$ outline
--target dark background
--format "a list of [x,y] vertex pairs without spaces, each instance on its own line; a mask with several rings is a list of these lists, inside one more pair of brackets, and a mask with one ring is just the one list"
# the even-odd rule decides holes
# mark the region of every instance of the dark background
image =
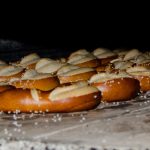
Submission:
[[98,47],[104,47],[108,48],[112,50],[118,48],[137,48],[141,51],[150,50],[149,30],[142,28],[138,28],[134,26],[131,28],[121,28],[117,26],[114,28],[110,26],[86,26],[86,24],[82,24],[82,26],[78,25],[79,26],[66,26],[66,24],[62,27],[60,23],[60,26],[47,26],[41,25],[43,27],[39,28],[34,27],[30,28],[22,27],[24,28],[8,28],[4,30],[1,30],[0,37],[0,59],[8,61],[15,61],[28,54],[32,52],[37,52],[40,56],[45,57],[50,57],[54,58],[59,57],[64,57],[68,56],[71,52],[81,48],[85,48],[90,51],[91,51]]
[[[104,4],[99,2],[95,5],[92,5],[92,3],[87,1],[86,3],[81,4],[81,2],[76,4],[67,2],[67,5],[62,2],[57,2],[56,5],[48,4],[44,5],[40,2],[38,7],[37,2],[31,5],[31,3],[26,5],[22,2],[20,7],[17,2],[16,8],[9,3],[1,14],[0,33],[0,39],[5,40],[12,40],[21,43],[21,45],[11,44],[8,42],[3,42],[3,46],[0,47],[0,59],[14,60],[18,59],[27,53],[36,52],[43,56],[55,57],[66,56],[72,51],[82,48],[86,48],[91,51],[98,47],[106,47],[111,49],[120,48],[137,48],[141,50],[150,50],[150,37],[149,10],[149,5],[145,4],[142,8],[142,4],[140,1],[138,8],[138,2],[130,3],[121,2],[121,6],[119,3],[115,4],[114,1]],[[1,5],[2,9],[4,7]]]
[[73,32],[70,31],[64,32],[55,31],[51,32],[45,31],[41,32],[37,31],[38,32],[16,33],[4,33],[0,35],[0,39],[9,40],[14,40],[25,44],[26,45],[31,45],[39,47],[47,48],[51,49],[52,48],[63,48],[61,49],[71,48],[76,49],[81,48],[85,48],[92,49],[98,47],[107,47],[111,49],[124,47],[135,48],[141,48],[139,49],[146,48],[150,48],[150,41],[149,34],[145,32],[141,33],[140,32],[134,33],[124,33],[127,31],[121,32],[117,31],[112,33],[110,32],[105,32],[95,31],[91,32],[87,31]]
[[127,21],[117,22],[114,20],[110,21],[100,20],[97,19],[96,21],[89,21],[84,22],[79,20],[73,22],[69,19],[66,23],[66,20],[60,20],[54,21],[56,20],[49,20],[49,23],[45,22],[35,22],[33,25],[31,21],[24,23],[11,23],[8,27],[6,26],[0,28],[0,39],[13,40],[23,43],[26,45],[31,45],[39,47],[51,49],[51,48],[72,49],[85,48],[92,49],[98,47],[107,47],[113,49],[122,47],[137,48],[141,49],[150,48],[150,28],[148,27],[146,22],[143,22],[143,26],[139,26],[139,22],[133,22]]

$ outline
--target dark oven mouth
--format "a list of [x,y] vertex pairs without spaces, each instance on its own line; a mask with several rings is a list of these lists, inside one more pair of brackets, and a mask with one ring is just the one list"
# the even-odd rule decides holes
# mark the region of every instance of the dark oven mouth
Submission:
[[92,51],[97,48],[100,47],[107,48],[111,50],[123,48],[124,49],[130,49],[135,48],[140,50],[141,51],[149,51],[150,47],[150,43],[146,40],[136,39],[132,39],[110,38],[91,38],[83,36],[83,38],[75,38],[69,37],[65,38],[53,38],[55,39],[49,38],[39,38],[39,39],[34,37],[33,39],[31,38],[3,38],[0,37],[0,59],[7,61],[15,61],[26,55],[30,54],[31,53],[36,53],[43,57],[58,58],[67,57],[70,53],[79,49],[87,49],[88,51]]

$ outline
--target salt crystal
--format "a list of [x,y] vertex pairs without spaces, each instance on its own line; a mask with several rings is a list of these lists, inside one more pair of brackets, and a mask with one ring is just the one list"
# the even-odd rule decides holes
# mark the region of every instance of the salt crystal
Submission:
[[39,113],[37,112],[39,111],[34,111],[35,114]]
[[25,119],[25,115],[23,115],[21,117],[23,121]]
[[54,115],[52,119],[54,121],[52,122],[57,122],[57,121],[61,122],[62,118],[63,117],[59,114],[55,114],[57,115]]
[[8,114],[12,113],[10,112],[12,111],[8,111]]
[[22,131],[22,134],[25,135],[27,133],[24,131]]
[[12,135],[12,133],[9,133],[8,136],[11,137]]
[[12,129],[16,132],[17,130],[17,128]]
[[34,125],[38,125],[38,122],[35,122]]
[[21,131],[20,127],[18,130],[17,128],[17,132],[21,132]]
[[20,110],[15,110],[16,115],[17,114],[21,112]]
[[112,119],[111,118],[107,118],[107,121],[111,121]]
[[127,109],[127,110],[124,111],[127,112],[127,113],[131,111]]
[[58,120],[60,123],[62,119],[62,117],[59,117]]
[[52,119],[53,122],[57,122],[56,118],[54,116]]
[[3,111],[0,111],[0,115],[3,114]]
[[97,95],[94,95],[95,100],[97,97]]
[[84,117],[82,117],[82,120],[85,121],[87,119]]
[[15,120],[12,124],[16,126],[17,127],[22,127],[22,124],[18,124],[17,120],[16,122]]
[[102,139],[102,143],[106,143],[106,139]]
[[46,108],[46,112],[49,112],[48,108],[47,110]]
[[144,104],[147,104],[147,101],[145,101]]
[[30,118],[32,118],[34,115],[32,112],[29,117]]
[[13,115],[13,119],[16,120],[17,120],[17,117],[14,113]]
[[42,112],[42,116],[45,116],[45,112]]
[[4,134],[8,134],[8,129],[6,127],[4,130]]
[[81,117],[80,122],[84,122],[86,119],[84,115],[82,114],[79,116]]
[[47,120],[46,118],[45,122],[49,122],[48,118]]
[[32,110],[28,111],[31,113],[32,113]]

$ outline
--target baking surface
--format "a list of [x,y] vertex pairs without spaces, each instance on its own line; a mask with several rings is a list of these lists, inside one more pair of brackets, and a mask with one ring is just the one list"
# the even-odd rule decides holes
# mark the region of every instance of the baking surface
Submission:
[[[1,112],[0,119],[0,139],[1,147],[10,148],[9,146],[13,147],[14,144],[19,150],[19,144],[21,144],[20,147],[27,142],[28,148],[35,146],[35,150],[36,149],[40,148],[41,150],[53,145],[57,149],[60,145],[65,147],[70,145],[70,144],[78,149],[81,147],[86,149],[89,148],[95,148],[99,149],[108,148],[122,148],[126,149],[130,148],[137,149],[142,148],[144,149],[150,147],[150,92],[146,92],[148,93],[142,95],[131,101],[120,103],[105,104],[101,104],[96,110],[92,110],[88,112],[73,113],[65,114],[23,114],[5,114]],[[36,147],[40,142],[42,147]]]

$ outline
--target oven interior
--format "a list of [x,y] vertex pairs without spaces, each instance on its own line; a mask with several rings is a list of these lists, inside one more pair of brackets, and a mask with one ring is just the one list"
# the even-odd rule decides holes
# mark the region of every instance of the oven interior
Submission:
[[[25,148],[45,150],[52,149],[58,149],[62,148],[70,150],[73,149],[86,149],[90,150],[111,149],[146,149],[150,146],[149,143],[150,138],[149,134],[150,128],[149,124],[150,122],[149,108],[150,96],[149,92],[147,92],[130,101],[119,103],[103,104],[95,110],[89,112],[62,114],[14,114],[16,115],[0,113],[0,128],[1,132],[0,147],[2,146],[10,148],[11,147]],[[142,38],[133,37],[127,38],[117,37],[119,38],[96,38],[79,35],[81,38],[67,37],[64,36],[47,38],[33,36],[29,37],[17,37],[13,36],[1,37],[0,42],[0,59],[10,62],[16,61],[28,54],[35,52],[42,57],[58,58],[63,57],[67,57],[73,51],[84,48],[90,51],[98,47],[103,47],[111,49],[111,50],[119,48],[129,49],[136,48],[142,51],[146,51],[150,49],[150,44],[147,39],[143,41]]]

